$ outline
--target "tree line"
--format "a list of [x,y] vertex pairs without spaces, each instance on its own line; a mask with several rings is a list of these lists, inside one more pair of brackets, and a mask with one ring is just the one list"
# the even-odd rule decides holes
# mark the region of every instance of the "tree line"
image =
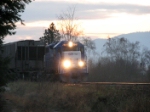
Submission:
[[107,39],[107,41],[104,45],[104,50],[102,56],[100,56],[97,62],[98,63],[94,63],[91,58],[91,60],[89,60],[89,73],[90,71],[89,80],[92,81],[116,81],[135,82],[150,82],[150,50],[146,48],[140,48],[140,43],[138,42],[131,42],[126,39],[127,38],[121,37],[123,38],[111,38]]

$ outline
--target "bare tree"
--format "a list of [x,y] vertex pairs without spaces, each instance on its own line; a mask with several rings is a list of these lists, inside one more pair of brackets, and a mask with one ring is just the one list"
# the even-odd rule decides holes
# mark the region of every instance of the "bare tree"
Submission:
[[131,63],[138,59],[140,55],[139,50],[140,46],[139,48],[139,42],[132,43],[130,42],[126,39],[122,37],[123,38],[109,38],[107,42],[106,42],[104,46],[105,50],[105,51],[108,55],[109,56],[111,57],[113,61],[116,61],[118,59],[122,59],[128,61],[132,62]]
[[141,55],[139,56],[141,56],[140,63],[140,67],[143,72],[143,74],[144,74],[146,70],[150,71],[150,50],[148,48],[144,48],[142,51]]
[[89,55],[91,54],[89,53],[96,54],[97,54],[95,50],[96,48],[95,44],[91,39],[90,37],[82,37],[81,41],[85,46],[85,50],[88,54]]
[[75,16],[75,9],[77,8],[73,7],[74,8],[70,7],[67,9],[68,10],[61,12],[63,13],[59,15],[58,18],[59,21],[58,24],[60,28],[60,32],[62,33],[62,37],[66,40],[71,40],[75,41],[73,40],[78,40],[78,37],[82,35],[83,35],[83,31],[80,29],[80,25]]
[[75,18],[76,7],[69,7],[67,10],[62,12],[63,13],[58,16],[59,21],[58,24],[60,28],[60,31],[62,35],[62,38],[66,40],[78,41],[82,42],[85,46],[86,53],[87,51],[89,55],[91,52],[95,54],[96,53],[95,50],[96,46],[95,48],[95,43],[92,41],[90,37],[86,37],[82,36],[84,35],[82,28],[81,30],[81,26],[76,17]]

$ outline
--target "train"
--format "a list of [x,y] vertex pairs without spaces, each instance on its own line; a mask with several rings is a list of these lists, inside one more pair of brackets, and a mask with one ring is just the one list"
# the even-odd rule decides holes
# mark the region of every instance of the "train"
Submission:
[[16,77],[18,79],[22,79],[37,80],[44,77],[46,80],[50,77],[54,77],[58,80],[62,82],[80,82],[85,81],[87,80],[88,72],[87,55],[86,57],[85,49],[83,44],[79,42],[67,41],[61,41],[50,43],[52,44],[44,45],[41,41],[37,40],[20,40],[22,41],[18,41],[5,44],[3,46],[4,53],[3,54],[4,58],[9,56],[11,60],[9,66],[9,74],[17,74]]

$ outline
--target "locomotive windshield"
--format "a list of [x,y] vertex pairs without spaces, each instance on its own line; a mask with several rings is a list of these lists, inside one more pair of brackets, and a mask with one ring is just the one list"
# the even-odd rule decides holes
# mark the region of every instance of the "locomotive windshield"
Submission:
[[80,51],[82,56],[83,54],[84,56],[84,46],[83,46],[78,43],[74,43],[70,41],[67,43],[63,44],[62,49],[60,50],[65,51]]
[[63,51],[79,51],[78,46],[69,47],[67,46],[63,46],[62,50],[63,48]]

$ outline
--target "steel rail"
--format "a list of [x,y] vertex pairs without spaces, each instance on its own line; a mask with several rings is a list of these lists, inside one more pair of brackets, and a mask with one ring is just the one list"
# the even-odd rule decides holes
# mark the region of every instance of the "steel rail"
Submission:
[[97,84],[100,85],[98,84],[103,85],[150,85],[150,83],[144,83],[130,82],[83,82],[79,84]]

